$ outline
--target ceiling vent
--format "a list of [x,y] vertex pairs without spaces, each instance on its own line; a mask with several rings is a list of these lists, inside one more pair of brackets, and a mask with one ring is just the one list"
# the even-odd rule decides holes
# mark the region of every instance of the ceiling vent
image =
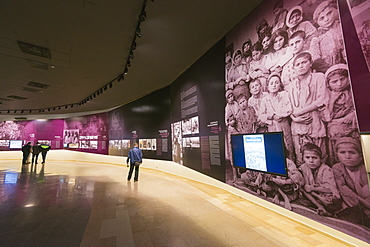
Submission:
[[23,121],[28,119],[25,117],[15,117],[14,119],[19,121]]
[[32,60],[27,60],[29,64],[30,67],[35,68],[46,70],[50,69],[48,68],[48,64]]
[[50,49],[32,44],[20,41],[17,41],[18,44],[22,52],[32,55],[38,56],[51,59],[51,56]]
[[15,95],[11,95],[6,97],[18,100],[22,100],[27,99],[27,98],[20,96]]
[[36,93],[40,91],[40,90],[32,88],[24,87],[23,86],[23,90],[29,92]]
[[13,100],[6,98],[0,98],[0,100],[11,101]]
[[26,85],[39,88],[43,89],[47,89],[50,85],[40,83],[32,81],[31,81]]

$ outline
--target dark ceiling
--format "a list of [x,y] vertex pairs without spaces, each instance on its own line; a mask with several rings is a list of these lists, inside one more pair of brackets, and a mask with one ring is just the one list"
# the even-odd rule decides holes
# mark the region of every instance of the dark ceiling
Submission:
[[[17,118],[35,119],[40,118],[62,118],[105,111],[129,102],[168,85],[200,57],[262,1],[258,0],[219,0],[215,1],[205,0],[106,0],[2,0],[0,4],[0,121],[13,120]],[[129,59],[131,64],[123,81],[116,80],[124,71]],[[137,48],[133,51],[134,58],[129,57],[134,40]],[[134,33],[139,25],[142,38]],[[145,21],[139,22],[140,16],[144,17],[144,9],[146,14]]]

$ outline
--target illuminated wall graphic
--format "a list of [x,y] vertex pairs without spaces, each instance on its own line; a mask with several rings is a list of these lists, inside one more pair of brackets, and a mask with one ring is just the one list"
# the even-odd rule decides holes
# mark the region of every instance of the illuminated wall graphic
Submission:
[[[225,108],[226,140],[226,182],[231,185],[330,226],[369,242],[370,213],[370,196],[366,171],[362,158],[358,126],[351,86],[351,79],[337,1],[286,1],[265,1],[226,35],[225,74],[225,97],[227,102]],[[272,132],[283,132],[288,171],[288,177],[282,177],[232,166],[238,162],[232,159],[232,135],[238,134]],[[350,162],[342,155],[350,150],[357,156]]]
[[96,114],[84,116],[65,119],[64,123],[63,142],[63,147],[79,151],[92,152],[90,153],[108,154],[108,113],[99,113],[101,114]]
[[170,105],[170,87],[165,87],[135,101],[123,106],[109,112],[109,155],[127,156],[129,150],[136,141],[143,151],[143,155],[145,158],[149,158],[165,160],[172,160],[171,155],[170,137],[171,132],[170,127],[171,112]]

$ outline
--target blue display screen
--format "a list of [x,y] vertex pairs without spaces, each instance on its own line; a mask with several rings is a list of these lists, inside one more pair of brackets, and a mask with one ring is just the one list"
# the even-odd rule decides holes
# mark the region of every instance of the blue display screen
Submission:
[[234,166],[267,173],[283,176],[287,176],[287,169],[283,136],[283,132],[272,132],[268,133],[244,134],[232,135],[231,138],[233,161]]

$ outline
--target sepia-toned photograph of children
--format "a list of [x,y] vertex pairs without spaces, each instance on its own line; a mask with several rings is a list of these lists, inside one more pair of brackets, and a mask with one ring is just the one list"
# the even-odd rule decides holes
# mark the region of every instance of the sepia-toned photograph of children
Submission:
[[293,65],[294,70],[297,77],[288,89],[288,93],[293,107],[293,111],[291,115],[291,129],[296,157],[296,161],[299,165],[303,162],[302,155],[302,148],[307,143],[313,143],[320,147],[324,156],[326,156],[326,127],[319,114],[319,108],[325,105],[328,93],[326,87],[324,73],[311,73],[312,58],[310,53],[306,52],[302,52],[294,58]]
[[[227,34],[225,48],[235,47],[230,53],[242,48],[242,68],[249,77],[248,90],[235,90],[242,85],[228,87],[229,82],[225,81],[225,89],[232,89],[240,111],[232,122],[239,134],[283,131],[288,169],[292,161],[302,179],[301,185],[294,184],[295,197],[288,196],[288,192],[279,187],[283,180],[292,181],[284,177],[248,170],[244,171],[240,169],[240,177],[235,177],[230,171],[226,175],[226,180],[229,184],[303,215],[333,227],[363,238],[370,242],[370,229],[365,227],[364,221],[369,221],[366,195],[370,192],[365,179],[367,175],[362,164],[356,172],[349,173],[341,162],[338,153],[338,139],[350,138],[359,142],[359,131],[352,93],[350,73],[347,63],[338,5],[336,0],[266,0],[252,13],[244,19]],[[346,182],[353,199],[347,200],[343,198],[345,194],[338,183],[336,172],[338,166],[343,174],[340,180],[342,184]],[[317,157],[317,168],[310,168],[309,159]],[[330,185],[333,190],[329,192],[327,188],[329,181],[318,182],[322,177],[330,177]],[[351,180],[362,180],[362,191]],[[229,109],[225,114],[225,121],[227,125],[229,113]],[[359,146],[357,152],[362,158],[362,151]],[[307,145],[317,147],[307,151]],[[232,156],[231,150],[227,149],[227,156]],[[353,197],[356,193],[360,198]]]
[[341,207],[342,202],[334,179],[334,175],[332,169],[327,165],[323,161],[323,154],[320,148],[316,144],[308,143],[303,146],[302,152],[303,154],[303,159],[304,163],[298,168],[302,171],[304,182],[304,186],[302,190],[303,195],[317,208],[317,214],[325,216],[331,216],[335,214]]
[[354,103],[351,91],[348,68],[346,64],[335,64],[326,71],[325,76],[326,81],[329,92],[328,102],[325,103],[325,106],[322,110],[322,118],[327,124],[327,132],[329,140],[328,144],[330,157],[329,156],[330,166],[337,162],[335,158],[335,152],[334,147],[336,142],[340,137],[347,136],[355,138],[359,138],[359,133],[354,106]]
[[288,118],[293,112],[292,105],[290,101],[289,96],[287,92],[282,90],[282,85],[280,76],[277,74],[271,74],[268,80],[268,86],[267,84],[268,93],[262,98],[258,116],[259,120],[267,126],[268,132],[272,132],[283,131],[284,135],[284,142],[287,152],[287,159],[295,160],[294,150],[290,124]]
[[345,204],[343,211],[338,214],[338,216],[347,220],[370,227],[370,197],[369,186],[360,143],[359,141],[350,137],[341,137],[336,141],[335,150],[339,162],[334,165],[333,168],[334,177],[340,194]]

